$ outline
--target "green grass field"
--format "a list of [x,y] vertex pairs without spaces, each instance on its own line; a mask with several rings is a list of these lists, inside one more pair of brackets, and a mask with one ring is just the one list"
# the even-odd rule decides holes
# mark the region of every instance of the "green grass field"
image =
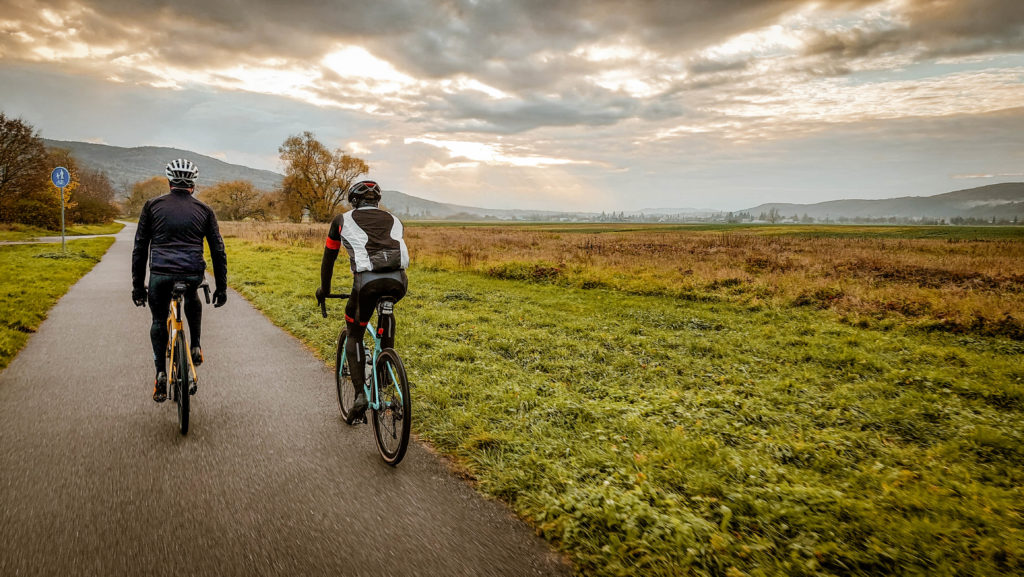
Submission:
[[46,317],[49,310],[67,291],[77,281],[97,263],[113,242],[113,238],[81,239],[68,247],[67,253],[61,253],[59,244],[43,244],[0,246],[0,343],[0,369],[5,368]]
[[837,225],[815,224],[806,225],[786,224],[734,224],[712,223],[702,224],[666,223],[557,223],[541,222],[505,223],[493,221],[452,222],[448,221],[411,221],[405,225],[410,228],[481,228],[498,226],[517,229],[559,233],[588,234],[637,232],[749,232],[758,234],[820,238],[880,238],[976,240],[1024,239],[1024,226],[934,226],[902,225]]
[[[16,224],[5,224],[0,227],[0,241],[16,241],[31,240],[38,237],[60,236],[60,230],[53,231],[40,228]],[[66,236],[75,236],[109,234],[114,234],[120,231],[125,225],[117,222],[107,224],[87,225],[75,225],[67,228],[65,232]]]
[[[1024,572],[1024,345],[1009,339],[915,331],[894,324],[881,331],[842,323],[832,313],[812,308],[684,300],[491,277],[482,274],[413,267],[409,294],[397,307],[399,348],[414,386],[414,430],[474,480],[480,491],[503,499],[588,575],[1006,575]],[[312,346],[329,363],[342,321],[341,303],[335,300],[331,319],[321,319],[312,294],[318,282],[321,249],[266,245],[228,238],[232,284],[270,318]],[[345,288],[347,274],[341,261],[335,287]]]

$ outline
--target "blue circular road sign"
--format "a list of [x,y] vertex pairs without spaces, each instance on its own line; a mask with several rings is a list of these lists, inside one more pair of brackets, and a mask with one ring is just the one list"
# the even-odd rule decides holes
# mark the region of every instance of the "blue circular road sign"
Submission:
[[70,181],[70,172],[64,167],[56,167],[51,174],[51,179],[54,185],[60,188],[66,187]]

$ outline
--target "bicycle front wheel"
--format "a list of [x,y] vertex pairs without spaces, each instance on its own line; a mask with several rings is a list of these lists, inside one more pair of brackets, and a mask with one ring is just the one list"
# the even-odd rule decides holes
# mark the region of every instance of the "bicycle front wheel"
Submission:
[[179,424],[181,435],[187,434],[189,426],[190,399],[189,390],[189,363],[187,355],[189,354],[183,334],[179,332],[176,338],[174,360],[176,373],[173,383],[169,383],[175,390],[175,395],[177,402]]
[[373,425],[376,442],[380,453],[385,462],[392,466],[397,465],[405,455],[408,446],[411,426],[411,398],[406,373],[401,359],[393,349],[388,348],[381,351],[375,366],[377,380],[378,408],[373,410]]
[[336,353],[335,378],[336,382],[336,389],[342,416],[346,423],[351,424],[355,397],[355,393],[351,379],[351,374],[345,349],[347,338],[347,329],[343,329],[339,335]]

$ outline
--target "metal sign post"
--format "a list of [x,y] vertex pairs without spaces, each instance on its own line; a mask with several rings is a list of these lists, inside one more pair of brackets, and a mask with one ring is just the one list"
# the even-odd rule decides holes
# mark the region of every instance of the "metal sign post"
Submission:
[[64,189],[70,182],[70,174],[67,168],[63,167],[56,167],[51,174],[51,182],[60,189],[61,199],[61,227],[62,251],[66,253],[65,232],[65,206]]

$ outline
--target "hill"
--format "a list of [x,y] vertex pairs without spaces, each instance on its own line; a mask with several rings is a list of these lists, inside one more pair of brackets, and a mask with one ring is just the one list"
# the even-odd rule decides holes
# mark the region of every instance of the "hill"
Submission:
[[188,158],[200,166],[200,184],[206,186],[230,180],[250,180],[256,188],[268,191],[274,189],[281,183],[283,176],[271,171],[255,169],[240,165],[227,163],[217,159],[190,151],[172,148],[148,146],[129,148],[73,141],[60,141],[44,139],[45,146],[68,149],[77,160],[86,166],[105,171],[115,186],[125,183],[132,183],[164,175],[163,169],[169,161],[178,158]]
[[594,217],[597,213],[576,213],[553,211],[506,209],[491,209],[437,202],[424,199],[397,191],[389,190],[383,192],[382,204],[400,216],[423,219],[460,219],[541,220],[549,220],[561,218],[576,219]]
[[[77,160],[85,166],[104,171],[115,185],[136,182],[163,175],[163,168],[169,160],[182,157],[191,159],[200,166],[200,185],[205,186],[231,180],[250,180],[258,189],[269,191],[278,187],[284,176],[271,171],[254,169],[240,165],[227,163],[212,157],[181,149],[149,146],[129,148],[73,141],[62,141],[43,139],[46,146],[68,149]],[[397,191],[385,191],[384,204],[391,210],[400,215],[413,218],[436,219],[462,218],[467,219],[538,220],[579,217],[565,212],[491,209],[451,204],[427,200]]]
[[[1003,183],[955,191],[928,197],[912,196],[877,200],[855,199],[835,200],[811,204],[767,203],[741,211],[755,218],[774,209],[784,218],[808,216],[820,221],[865,218],[935,219],[974,218],[987,220],[993,218],[1024,221],[1024,183]],[[114,184],[132,183],[160,175],[169,160],[181,157],[193,159],[201,167],[201,184],[205,186],[229,180],[249,180],[259,189],[267,191],[277,188],[283,179],[282,174],[224,162],[215,158],[180,149],[149,146],[128,148],[72,141],[43,140],[47,146],[68,149],[83,165],[106,171]],[[586,220],[602,220],[601,213],[585,212],[492,209],[438,202],[392,190],[385,191],[383,204],[402,217],[415,219]],[[649,208],[634,212],[619,213],[618,220],[631,220],[684,222],[725,220],[724,213],[708,209],[682,208]]]
[[852,199],[838,200],[811,204],[767,203],[745,210],[755,216],[776,209],[783,217],[807,215],[816,219],[865,218],[913,218],[950,219],[955,217],[989,219],[993,217],[1011,219],[1017,214],[1019,220],[1024,220],[1024,183],[1001,183],[925,197],[913,196],[873,200]]

